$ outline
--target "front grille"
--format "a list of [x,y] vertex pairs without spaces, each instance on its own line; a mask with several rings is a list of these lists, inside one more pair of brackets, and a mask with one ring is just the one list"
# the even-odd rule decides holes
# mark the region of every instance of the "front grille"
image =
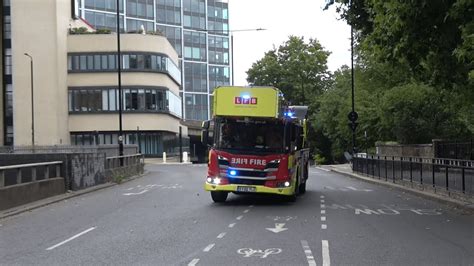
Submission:
[[234,184],[251,185],[262,185],[262,187],[265,183],[265,180],[256,180],[240,179],[228,178],[229,184]]
[[260,171],[242,170],[236,170],[237,174],[235,174],[239,176],[254,177],[261,177],[263,178],[267,176],[267,173],[265,172]]

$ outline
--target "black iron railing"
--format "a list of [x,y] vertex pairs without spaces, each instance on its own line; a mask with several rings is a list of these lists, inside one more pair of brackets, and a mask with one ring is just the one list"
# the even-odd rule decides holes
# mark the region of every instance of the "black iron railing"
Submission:
[[353,159],[353,171],[367,175],[376,178],[392,182],[404,181],[418,184],[431,186],[434,188],[441,188],[450,191],[455,191],[470,195],[474,195],[474,161],[466,160],[445,159],[433,158],[405,157],[367,155],[366,155],[356,155]]

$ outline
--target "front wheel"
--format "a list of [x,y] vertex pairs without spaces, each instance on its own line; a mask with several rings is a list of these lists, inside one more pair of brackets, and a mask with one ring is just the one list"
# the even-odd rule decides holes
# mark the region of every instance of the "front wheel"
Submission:
[[228,192],[218,191],[211,191],[211,197],[214,202],[219,203],[225,202],[227,198],[228,194]]

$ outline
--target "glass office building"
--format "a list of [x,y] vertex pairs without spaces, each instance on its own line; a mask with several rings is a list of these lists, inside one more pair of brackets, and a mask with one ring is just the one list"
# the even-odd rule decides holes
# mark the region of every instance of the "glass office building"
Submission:
[[[184,119],[189,120],[205,120],[210,119],[212,111],[212,92],[215,87],[230,84],[230,59],[229,17],[228,0],[120,0],[120,20],[121,28],[126,32],[140,31],[144,28],[146,32],[159,31],[163,33],[177,52],[179,56],[179,65],[182,75],[182,83],[180,94],[182,98]],[[116,29],[116,7],[117,0],[77,0],[77,14],[97,29]]]

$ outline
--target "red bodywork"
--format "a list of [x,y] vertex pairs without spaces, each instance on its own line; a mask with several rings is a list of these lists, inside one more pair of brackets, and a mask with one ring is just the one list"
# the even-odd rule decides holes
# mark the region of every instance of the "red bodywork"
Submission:
[[[230,184],[228,177],[229,168],[232,169],[238,168],[239,169],[244,169],[249,171],[254,170],[265,170],[268,163],[269,163],[275,160],[280,160],[278,167],[273,170],[266,172],[266,177],[276,177],[269,180],[265,181],[264,186],[274,188],[276,188],[278,183],[290,181],[291,177],[288,168],[288,154],[255,155],[233,154],[215,149],[211,149],[210,151],[208,167],[208,177],[221,177],[221,185]],[[218,157],[226,158],[229,163],[227,167],[219,164]]]

